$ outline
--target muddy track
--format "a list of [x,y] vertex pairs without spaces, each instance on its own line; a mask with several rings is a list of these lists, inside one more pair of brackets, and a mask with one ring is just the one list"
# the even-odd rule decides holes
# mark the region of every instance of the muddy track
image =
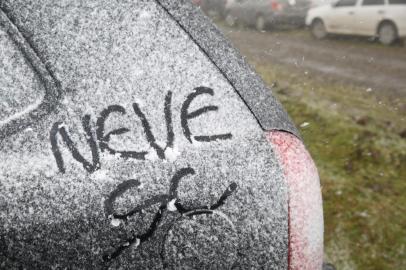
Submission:
[[223,31],[240,50],[251,62],[259,65],[273,63],[285,65],[301,72],[308,72],[318,79],[337,81],[341,83],[349,83],[358,85],[366,89],[371,88],[375,93],[393,98],[406,98],[406,49],[400,46],[386,47],[366,39],[344,37],[331,37],[326,40],[314,40],[306,30],[259,32],[247,29],[234,29],[222,27]]

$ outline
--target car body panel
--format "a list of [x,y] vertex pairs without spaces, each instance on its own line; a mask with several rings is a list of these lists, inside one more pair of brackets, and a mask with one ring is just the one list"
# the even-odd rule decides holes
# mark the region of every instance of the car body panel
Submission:
[[326,17],[325,23],[326,29],[330,32],[346,34],[348,34],[352,33],[352,27],[355,23],[354,17],[352,14],[354,11],[355,7],[338,7],[333,9],[332,9],[329,14],[330,15]]
[[389,4],[386,7],[387,12],[386,13],[385,18],[390,20],[396,23],[397,28],[399,36],[405,38],[406,38],[406,20],[405,16],[406,12],[406,3],[402,4],[391,4],[392,0],[387,0]]
[[382,4],[380,5],[365,5],[364,0],[357,5],[357,6],[354,12],[354,32],[363,35],[372,36],[376,35],[379,24],[381,22],[385,19],[385,0],[380,0]]

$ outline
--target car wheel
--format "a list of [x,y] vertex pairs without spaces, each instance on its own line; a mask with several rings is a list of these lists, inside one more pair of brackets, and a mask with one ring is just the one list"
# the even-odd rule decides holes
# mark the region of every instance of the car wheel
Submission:
[[229,13],[228,13],[225,18],[225,21],[227,25],[232,27],[236,26],[236,23],[237,21],[235,17]]
[[397,30],[394,24],[390,23],[383,23],[379,28],[378,33],[378,37],[380,42],[385,45],[391,45],[396,41],[398,37]]
[[318,19],[311,24],[311,32],[314,37],[318,39],[322,39],[326,38],[328,33],[327,32],[324,24],[322,20]]
[[256,20],[256,22],[255,26],[256,30],[260,31],[264,31],[266,26],[266,22],[264,17],[261,15],[259,15]]

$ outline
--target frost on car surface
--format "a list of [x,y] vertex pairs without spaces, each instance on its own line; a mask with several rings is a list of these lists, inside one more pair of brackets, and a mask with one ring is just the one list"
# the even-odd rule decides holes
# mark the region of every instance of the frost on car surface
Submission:
[[[210,42],[217,39],[218,32],[207,32],[203,42],[198,41],[199,36],[186,29],[197,29],[191,17],[181,16],[193,6],[169,1],[64,1],[60,3],[51,0],[31,1],[2,1],[0,12],[9,19],[8,24],[21,32],[41,61],[33,64],[34,68],[43,65],[60,93],[50,100],[46,117],[34,118],[29,129],[19,130],[18,121],[14,123],[15,132],[6,133],[0,143],[0,244],[0,266],[6,268],[99,268],[103,267],[153,269],[186,267],[222,269],[226,267],[288,269],[288,190],[283,171],[261,126],[269,125],[276,129],[294,131],[284,112],[269,94],[258,97],[251,90],[263,87],[251,69],[241,69],[244,61],[234,55],[232,48],[220,40],[214,48]],[[246,104],[262,104],[266,101],[272,105],[267,110]],[[32,81],[22,76],[18,81],[26,86]],[[262,122],[270,112],[269,122]]]

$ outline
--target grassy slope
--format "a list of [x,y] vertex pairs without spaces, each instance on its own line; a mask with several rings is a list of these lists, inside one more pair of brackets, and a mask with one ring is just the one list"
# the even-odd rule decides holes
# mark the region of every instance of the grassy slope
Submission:
[[308,126],[301,129],[304,140],[319,169],[324,199],[325,223],[325,248],[327,260],[334,263],[338,269],[406,269],[406,140],[398,135],[406,125],[405,113],[392,104],[388,106],[389,101],[378,101],[369,93],[354,86],[341,85],[336,82],[326,82],[305,74],[299,74],[280,66],[268,66],[256,66],[257,70],[268,84],[273,86],[275,92],[295,122],[299,126],[306,122]]

